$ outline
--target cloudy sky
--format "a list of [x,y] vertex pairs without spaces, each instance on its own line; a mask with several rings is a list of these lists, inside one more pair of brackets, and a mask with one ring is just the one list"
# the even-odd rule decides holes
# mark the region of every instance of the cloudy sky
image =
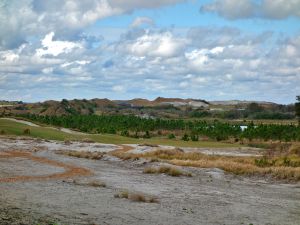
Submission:
[[21,100],[29,102],[50,99],[97,98],[126,99],[138,97],[152,99],[158,96],[169,97],[196,98],[211,100],[264,100],[282,103],[291,103],[295,101],[295,96],[300,94],[300,0],[83,0],[0,0],[0,99],[13,100]]

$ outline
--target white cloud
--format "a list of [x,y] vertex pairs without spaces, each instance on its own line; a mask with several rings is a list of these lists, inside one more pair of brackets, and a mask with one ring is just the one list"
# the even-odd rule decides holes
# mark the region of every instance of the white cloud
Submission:
[[[57,40],[53,39],[51,35],[35,43],[25,44],[17,49],[0,51],[0,95],[9,99],[16,99],[23,95],[32,96],[30,101],[58,98],[76,98],[105,97],[116,98],[169,96],[213,99],[218,91],[223,93],[222,99],[237,98],[275,100],[281,102],[292,102],[296,94],[300,93],[300,35],[284,40],[274,41],[274,45],[266,46],[266,40],[259,35],[246,35],[238,31],[217,28],[215,32],[210,30],[205,38],[201,40],[191,38],[190,34],[179,36],[172,30],[161,31],[156,29],[132,31],[131,29],[120,37],[118,41],[101,45],[96,48],[87,48],[79,42]],[[220,43],[219,40],[224,36],[229,37],[231,33],[236,33],[236,37]],[[42,57],[36,56],[37,49],[42,50]],[[35,93],[44,93],[41,96]],[[264,92],[264,98],[260,94]]]
[[216,0],[212,3],[207,4],[203,6],[202,5],[201,11],[208,12],[215,12],[219,14],[221,16],[230,19],[243,18],[247,18],[253,15],[254,14],[255,6],[254,2],[250,0]]
[[38,36],[43,36],[54,30],[59,38],[66,37],[73,38],[81,34],[82,29],[94,23],[98,20],[115,15],[129,13],[135,10],[145,8],[155,8],[180,2],[185,0],[154,0],[148,1],[126,0],[75,0],[69,1],[53,0],[49,1],[41,0],[0,0],[0,49],[14,49],[27,41],[29,37]]
[[213,12],[219,15],[228,19],[242,19],[256,17],[272,19],[282,19],[290,17],[300,17],[300,0],[263,0],[259,1],[251,0],[214,0],[210,3],[204,4],[201,8],[201,12]]
[[53,33],[55,32],[50,32],[52,33],[47,34],[41,42],[41,43],[43,47],[39,49],[36,50],[36,54],[40,57],[46,55],[58,56],[58,55],[63,53],[67,53],[71,52],[74,48],[82,48],[82,44],[66,41],[54,41],[53,38],[55,34]]
[[283,19],[291,16],[300,17],[300,0],[263,0],[262,6],[262,10],[265,17],[275,19]]
[[151,18],[147,17],[137,17],[131,24],[130,26],[134,28],[139,27],[143,25],[147,25],[154,26],[155,24],[153,20]]
[[[186,44],[186,40],[182,38],[175,38],[171,32],[157,33],[152,34],[148,32],[134,40],[130,40],[125,43],[125,49],[130,53],[134,55],[142,57],[146,56],[163,57],[171,57],[175,56],[180,53]],[[120,49],[124,49],[124,43],[120,44]]]

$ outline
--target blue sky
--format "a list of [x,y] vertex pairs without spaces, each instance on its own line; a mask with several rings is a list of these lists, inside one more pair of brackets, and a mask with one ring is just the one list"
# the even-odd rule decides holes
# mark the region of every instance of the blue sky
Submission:
[[158,96],[171,97],[196,98],[210,100],[263,100],[281,103],[292,103],[300,92],[300,0],[287,1],[283,0],[154,0],[88,0],[84,1],[76,0],[63,1],[59,0],[0,0],[0,98],[8,100],[41,101],[49,99],[76,98],[107,98],[114,99],[145,98],[152,99]]

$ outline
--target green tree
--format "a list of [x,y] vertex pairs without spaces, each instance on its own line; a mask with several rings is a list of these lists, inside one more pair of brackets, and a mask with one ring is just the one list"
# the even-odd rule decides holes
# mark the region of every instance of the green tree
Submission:
[[296,97],[297,101],[295,104],[295,112],[298,119],[298,123],[300,126],[300,96],[298,96]]
[[176,138],[174,134],[172,133],[168,135],[168,138],[171,139],[175,139]]
[[189,138],[188,134],[185,133],[182,138],[183,141],[189,141]]

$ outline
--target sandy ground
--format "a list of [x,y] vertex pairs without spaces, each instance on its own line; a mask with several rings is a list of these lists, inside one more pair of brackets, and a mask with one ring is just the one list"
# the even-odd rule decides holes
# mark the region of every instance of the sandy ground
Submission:
[[[300,225],[300,184],[286,184],[255,178],[244,178],[225,173],[217,169],[181,168],[192,173],[194,177],[172,177],[164,175],[155,175],[143,174],[143,169],[147,166],[156,165],[145,160],[129,161],[121,161],[108,156],[98,160],[82,159],[55,154],[55,150],[64,149],[81,149],[85,151],[103,150],[107,152],[122,148],[120,146],[89,143],[74,143],[52,142],[33,140],[17,140],[0,138],[0,188],[0,224],[49,224],[50,221],[65,225],[88,224],[176,224],[181,225],[185,224],[248,225]],[[155,196],[160,203],[144,203],[136,202],[126,199],[115,198],[113,195],[124,189],[134,192],[140,192],[148,196]],[[20,176],[36,177],[43,178],[20,181],[7,182],[8,178],[21,177]],[[74,173],[64,177],[57,175],[69,172],[73,167],[89,172],[85,173]],[[87,184],[94,181],[100,181],[105,183],[107,187],[95,187]],[[150,146],[131,146],[134,150],[149,150]]]

